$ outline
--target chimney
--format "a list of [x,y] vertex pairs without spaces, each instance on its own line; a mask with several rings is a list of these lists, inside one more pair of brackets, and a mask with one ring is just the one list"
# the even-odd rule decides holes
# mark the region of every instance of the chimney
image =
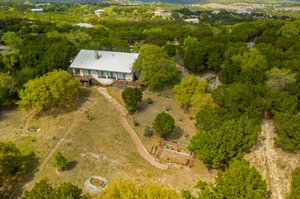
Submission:
[[94,53],[95,59],[99,59],[100,57],[100,55],[99,55],[97,50],[95,50]]

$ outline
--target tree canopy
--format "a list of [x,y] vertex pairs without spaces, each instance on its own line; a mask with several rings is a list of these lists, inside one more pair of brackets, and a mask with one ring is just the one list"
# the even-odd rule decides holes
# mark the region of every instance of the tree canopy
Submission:
[[244,160],[234,160],[230,165],[223,173],[220,173],[216,179],[216,185],[213,185],[199,182],[197,186],[203,190],[200,193],[198,198],[201,199],[228,198],[251,199],[253,198],[262,199],[266,198],[268,193],[266,183],[262,178],[262,177],[256,169],[250,166],[248,162]]
[[154,199],[178,199],[180,198],[178,194],[173,190],[169,190],[161,187],[162,186],[152,186],[154,185],[146,186],[137,186],[137,185],[133,183],[128,181],[118,180],[118,181],[111,183],[107,188],[103,190],[103,195],[97,196],[93,198],[96,199],[112,199],[110,198],[119,199],[133,199],[137,198],[150,199],[156,198]]
[[236,157],[242,157],[243,153],[250,149],[256,142],[257,137],[260,131],[260,127],[257,123],[256,120],[245,117],[242,117],[238,120],[229,120],[223,123],[219,128],[208,130],[199,130],[196,134],[191,140],[189,148],[194,151],[198,158],[202,160],[208,167],[213,168],[223,168],[227,166],[230,160]]
[[24,199],[38,199],[36,198],[43,199],[88,199],[91,198],[87,195],[82,194],[82,190],[76,186],[70,183],[63,183],[56,187],[54,187],[50,184],[49,183],[47,179],[44,179],[34,184],[34,186],[31,190],[27,191],[24,192],[21,198]]
[[22,155],[20,151],[13,142],[6,141],[6,142],[1,141],[0,144],[0,186],[6,180],[17,172],[18,172],[21,167],[23,163],[22,159]]
[[291,186],[291,190],[288,195],[287,198],[290,199],[299,199],[300,193],[300,167],[297,167],[292,173]]
[[125,104],[126,104],[126,108],[130,114],[133,114],[136,110],[138,104],[142,99],[143,94],[141,89],[139,88],[134,88],[128,87],[130,88],[126,88],[122,93],[122,98]]
[[154,45],[146,45],[141,48],[139,58],[134,62],[133,72],[139,73],[139,78],[148,88],[152,90],[161,89],[168,85],[172,85],[179,81],[179,75],[177,70],[175,61],[167,55],[165,51],[159,47]]
[[79,81],[73,78],[68,72],[60,70],[61,71],[56,71],[50,72],[43,76],[42,77],[31,80],[25,84],[23,89],[19,92],[20,98],[19,104],[19,108],[26,110],[34,108],[39,109],[47,109],[55,107],[64,108],[68,108],[72,105],[74,100],[79,94],[81,89],[81,85]]
[[155,131],[155,133],[161,137],[165,138],[169,135],[173,133],[175,126],[175,121],[173,117],[170,114],[163,112],[157,115],[152,125],[152,127]]

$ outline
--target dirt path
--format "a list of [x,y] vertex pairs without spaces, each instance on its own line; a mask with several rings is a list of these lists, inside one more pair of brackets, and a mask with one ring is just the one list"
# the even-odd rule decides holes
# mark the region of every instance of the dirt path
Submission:
[[271,192],[271,199],[282,199],[286,198],[286,194],[289,192],[290,188],[291,173],[294,168],[300,163],[299,155],[291,154],[284,151],[274,146],[274,139],[276,135],[274,131],[272,120],[264,120],[262,123],[262,131],[256,148],[251,152],[244,157],[260,171],[266,181]]
[[125,108],[121,105],[107,92],[106,88],[99,87],[98,90],[121,114],[120,117],[122,125],[129,134],[135,145],[138,151],[142,157],[154,166],[160,169],[167,169],[168,167],[167,165],[160,163],[148,153],[148,152],[138,137],[135,132],[128,123],[127,118],[127,112]]

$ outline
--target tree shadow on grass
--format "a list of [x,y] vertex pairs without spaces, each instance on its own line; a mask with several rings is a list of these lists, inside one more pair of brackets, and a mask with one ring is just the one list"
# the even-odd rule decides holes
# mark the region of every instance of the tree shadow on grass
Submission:
[[183,135],[184,131],[181,127],[177,126],[176,126],[173,133],[171,135],[166,138],[166,140],[170,141],[179,139],[182,135]]
[[74,169],[77,165],[78,163],[78,161],[74,160],[69,162],[68,161],[67,168],[65,169],[70,170]]
[[139,104],[138,102],[138,107],[137,108],[138,112],[142,112],[147,110],[151,105],[152,104],[148,104],[148,100],[146,99],[147,100],[142,100]]
[[5,198],[12,199],[20,197],[22,194],[24,186],[28,183],[32,181],[37,170],[39,163],[38,159],[35,153],[31,153],[28,155],[23,156],[23,165],[15,175],[10,178],[10,180],[6,181],[2,187],[1,185],[0,192],[0,198]]

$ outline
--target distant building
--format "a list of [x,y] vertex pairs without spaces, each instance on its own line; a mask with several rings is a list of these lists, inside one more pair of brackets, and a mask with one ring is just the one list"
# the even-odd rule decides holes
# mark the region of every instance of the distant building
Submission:
[[139,55],[138,53],[129,53],[121,52],[105,51],[81,50],[76,57],[69,68],[73,75],[81,77],[91,78],[95,79],[99,83],[108,85],[114,82],[114,80],[124,80],[131,81],[134,79],[134,75],[132,72],[132,68],[135,61]]
[[155,10],[154,15],[155,16],[159,16],[163,18],[170,18],[172,13],[171,11],[160,8],[159,8]]
[[103,12],[103,10],[101,9],[96,10],[94,11],[97,16],[100,17],[100,16]]
[[43,12],[44,9],[42,8],[33,8],[29,10],[32,12]]
[[74,26],[77,26],[87,28],[91,28],[94,26],[92,24],[86,23],[79,23]]
[[221,12],[218,10],[214,11],[213,10],[212,14],[219,14]]
[[255,44],[255,42],[251,41],[253,42],[248,42],[247,44],[247,48],[253,48]]
[[197,18],[191,18],[183,20],[188,23],[199,23],[199,19]]
[[236,13],[242,15],[251,14],[251,12],[246,10],[247,9],[240,9],[236,11]]

